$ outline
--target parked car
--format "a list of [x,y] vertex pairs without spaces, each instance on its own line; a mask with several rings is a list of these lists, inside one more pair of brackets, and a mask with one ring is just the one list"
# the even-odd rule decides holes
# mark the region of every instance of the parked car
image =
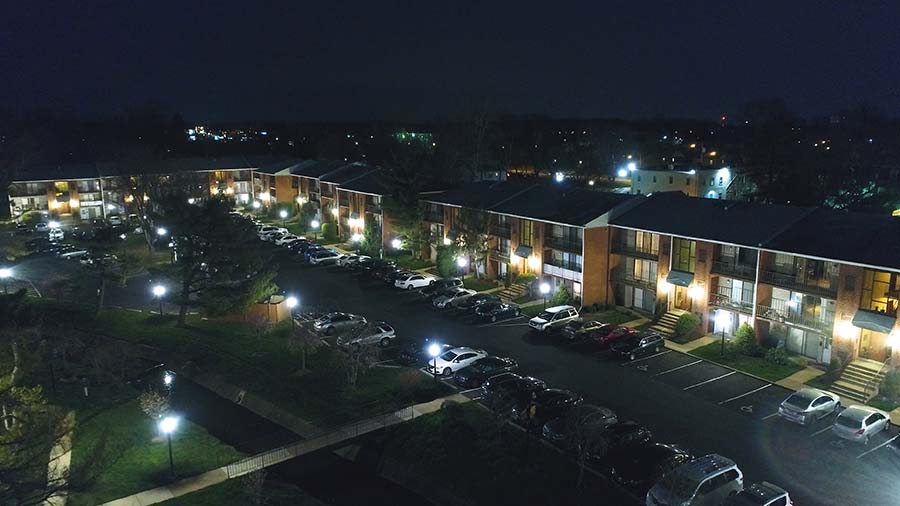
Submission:
[[739,493],[743,488],[743,473],[732,460],[719,455],[714,454],[701,457],[681,465],[665,475],[646,495],[646,506],[678,505],[693,506],[719,505],[730,496]]
[[[514,403],[510,413],[512,419],[532,430],[541,430],[544,424],[551,419],[564,415],[569,409],[582,403],[584,398],[578,394],[567,390],[551,388],[526,395],[520,396]],[[528,415],[533,412],[533,416]]]
[[[582,404],[566,414],[552,419],[548,421],[543,425],[542,434],[544,438],[557,443],[562,443],[566,441],[568,436],[568,432],[571,428],[571,424],[576,423],[596,427],[598,431],[603,429],[617,422],[617,416],[614,411],[608,408],[594,405]],[[572,419],[577,413],[577,420]]]
[[812,388],[804,388],[792,394],[781,403],[778,411],[780,418],[806,426],[839,410],[841,405],[839,396],[830,392]]
[[529,320],[529,327],[539,332],[549,332],[560,329],[570,322],[579,318],[578,311],[572,306],[564,305],[547,308],[538,315]]
[[451,308],[466,310],[472,310],[478,305],[490,302],[502,302],[499,296],[492,294],[478,293],[467,297],[462,297],[451,303]]
[[367,322],[366,318],[362,316],[343,312],[331,312],[313,322],[313,329],[317,332],[327,335],[332,335],[336,332],[365,326]]
[[579,319],[571,321],[562,327],[561,332],[562,336],[571,341],[579,341],[585,339],[593,331],[594,331],[610,325],[597,321],[586,321]]
[[386,348],[395,337],[395,331],[393,327],[384,322],[377,322],[372,325],[360,331],[359,334],[352,337],[347,337],[339,336],[336,341],[337,345],[342,346],[357,347],[365,345],[378,345]]
[[314,265],[320,265],[333,263],[337,261],[341,254],[334,250],[328,249],[323,249],[316,252],[310,256],[309,262]]
[[457,347],[443,353],[434,359],[430,360],[427,367],[429,373],[435,373],[450,376],[455,372],[471,364],[477,360],[486,357],[488,353],[483,350],[466,347]]
[[49,240],[45,237],[38,237],[29,240],[25,242],[26,249],[33,251],[42,249],[43,248],[50,244]]
[[655,443],[637,447],[625,452],[616,452],[608,461],[608,473],[613,480],[624,487],[641,496],[646,496],[647,492],[665,475],[681,465],[691,461],[694,457],[691,453],[676,445]]
[[489,377],[482,384],[482,396],[484,400],[489,406],[494,407],[507,400],[514,400],[524,396],[530,397],[532,392],[538,392],[547,388],[546,383],[540,379],[528,376],[524,377],[514,373],[508,372]]
[[401,289],[410,290],[427,286],[435,282],[436,278],[433,276],[416,273],[414,273],[407,276],[395,280],[394,286]]
[[[427,361],[431,360],[429,353],[429,348],[434,342],[433,340],[426,338],[418,341],[402,349],[398,354],[397,360],[400,364],[409,366],[417,364],[423,364]],[[443,353],[454,348],[451,344],[440,343],[440,353]]]
[[107,218],[110,225],[113,226],[120,226],[124,223],[123,222],[122,218],[118,215],[112,215]]
[[274,242],[276,246],[283,246],[293,241],[301,239],[299,237],[293,234],[288,233],[282,236],[275,239]]
[[392,286],[396,286],[396,282],[397,280],[413,274],[413,272],[404,268],[393,267],[391,268],[381,270],[379,276],[385,284]]
[[293,241],[286,245],[287,249],[292,252],[301,252],[310,246],[316,244],[306,239],[301,237],[294,241]]
[[269,226],[263,226],[258,229],[258,236],[263,240],[264,236],[270,233],[280,231],[279,227]]
[[452,287],[440,292],[440,294],[434,297],[431,304],[436,308],[443,309],[450,305],[453,301],[463,297],[467,297],[476,294],[476,291],[459,287]]
[[373,261],[371,257],[366,255],[354,255],[344,262],[344,267],[354,269],[358,269],[362,263]]
[[590,336],[590,340],[594,342],[599,348],[606,348],[617,342],[634,337],[638,335],[638,331],[629,327],[614,325],[607,325],[591,332]]
[[[648,444],[652,441],[653,436],[651,431],[645,427],[632,421],[619,421],[607,427],[603,435],[604,441],[603,447],[605,447],[607,454],[613,455],[618,452],[628,452]],[[592,456],[593,459],[600,456]]]
[[464,282],[459,278],[443,278],[435,281],[435,283],[422,289],[421,294],[425,299],[430,299],[436,296],[443,291],[450,288],[462,287]]
[[842,411],[835,420],[832,426],[832,433],[843,439],[864,444],[868,444],[872,436],[890,429],[890,417],[887,412],[874,408],[862,405],[854,405]]
[[21,222],[17,222],[15,225],[15,235],[29,235],[32,231],[32,227],[25,223]]
[[487,320],[494,322],[508,318],[518,317],[521,313],[521,309],[517,304],[501,302],[485,302],[475,306],[474,311],[476,318],[480,320]]
[[510,358],[490,356],[479,359],[467,366],[456,371],[454,375],[454,382],[461,387],[474,388],[481,386],[484,381],[491,377],[504,372],[511,372],[517,369],[518,365],[516,361]]
[[649,333],[640,334],[621,339],[610,346],[610,348],[613,352],[621,355],[629,360],[634,360],[639,356],[661,351],[664,347],[664,340],[663,336],[654,332]]
[[48,237],[50,241],[59,241],[63,240],[64,236],[64,232],[59,228],[52,228],[48,233]]
[[39,222],[34,225],[33,230],[36,232],[41,233],[48,232],[50,229],[48,223],[44,222]]
[[361,256],[357,254],[348,254],[343,256],[337,260],[336,265],[340,267],[349,267],[350,263],[358,262]]
[[778,486],[768,482],[753,483],[750,487],[744,489],[738,494],[727,499],[722,506],[790,506],[794,505],[787,491]]
[[286,229],[278,229],[278,230],[267,232],[262,234],[263,240],[270,242],[275,242],[280,239],[290,234]]
[[74,259],[78,259],[83,257],[89,255],[89,253],[86,249],[78,248],[74,248],[76,249],[69,250],[58,254],[59,257],[65,259],[69,260]]

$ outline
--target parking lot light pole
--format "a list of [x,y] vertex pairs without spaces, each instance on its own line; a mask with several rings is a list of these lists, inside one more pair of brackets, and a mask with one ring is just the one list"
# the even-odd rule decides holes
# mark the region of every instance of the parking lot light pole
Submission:
[[178,423],[178,418],[173,416],[165,416],[159,423],[159,428],[167,437],[170,468],[170,475],[173,479],[175,476],[174,461],[173,456],[171,435],[177,427]]
[[321,225],[319,221],[315,219],[313,219],[310,224],[314,231],[314,242],[317,241],[317,233]]
[[542,282],[539,287],[539,290],[542,296],[543,302],[543,309],[546,309],[546,305],[547,297],[550,291],[550,285],[546,282]]
[[436,360],[441,350],[441,346],[436,343],[434,343],[429,346],[428,351],[429,355],[432,357],[433,363],[433,372],[434,384],[437,385],[438,383],[438,374],[436,364]]
[[123,241],[123,248],[122,253],[123,257],[123,261],[126,254],[127,240],[127,235],[123,233],[119,236]]
[[289,316],[291,321],[291,325],[292,329],[295,325],[294,314],[294,309],[298,304],[298,299],[293,296],[289,296],[286,300],[286,304],[290,311]]
[[159,312],[160,316],[164,316],[163,307],[163,302],[162,298],[166,293],[166,287],[161,285],[156,285],[152,288],[152,292],[154,296],[158,300],[159,304]]
[[282,222],[282,227],[285,227],[285,221],[288,216],[288,212],[286,210],[282,209],[279,213],[280,218],[281,216]]
[[8,295],[8,281],[12,276],[12,270],[9,268],[0,268],[0,279],[2,279],[4,288],[4,293]]

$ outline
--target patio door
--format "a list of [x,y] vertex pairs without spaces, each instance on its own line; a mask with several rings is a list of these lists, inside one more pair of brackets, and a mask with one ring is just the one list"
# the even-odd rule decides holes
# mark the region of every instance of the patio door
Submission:
[[692,303],[691,299],[688,295],[688,289],[682,286],[676,285],[675,287],[674,308],[683,310],[687,311],[691,311],[692,307]]

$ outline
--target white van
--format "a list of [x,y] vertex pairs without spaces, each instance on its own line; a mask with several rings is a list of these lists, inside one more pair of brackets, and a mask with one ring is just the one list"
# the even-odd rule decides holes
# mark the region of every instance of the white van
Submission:
[[719,506],[728,498],[743,491],[743,474],[733,461],[720,455],[711,454],[684,464],[667,473],[646,495],[646,506]]

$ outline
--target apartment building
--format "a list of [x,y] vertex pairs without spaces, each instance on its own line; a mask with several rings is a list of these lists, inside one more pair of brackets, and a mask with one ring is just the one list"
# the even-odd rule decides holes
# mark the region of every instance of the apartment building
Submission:
[[734,199],[740,197],[739,193],[744,189],[746,185],[736,184],[739,178],[730,168],[716,168],[702,165],[682,164],[671,164],[639,168],[629,171],[631,183],[631,194],[644,195],[661,192],[678,191],[692,197],[700,197],[714,199]]

